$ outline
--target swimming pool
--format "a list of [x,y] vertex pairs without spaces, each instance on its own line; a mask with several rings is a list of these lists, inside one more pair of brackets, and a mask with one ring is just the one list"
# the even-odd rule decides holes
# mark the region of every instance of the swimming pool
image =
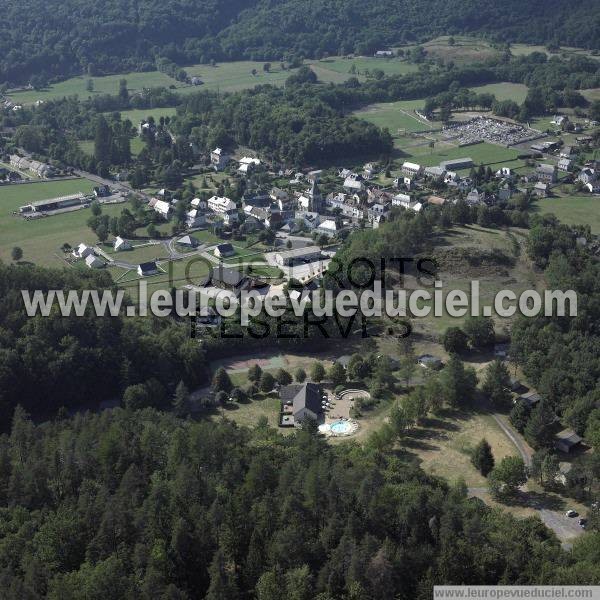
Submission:
[[331,423],[329,427],[331,432],[336,435],[346,435],[352,432],[354,428],[352,424],[347,421],[339,420]]

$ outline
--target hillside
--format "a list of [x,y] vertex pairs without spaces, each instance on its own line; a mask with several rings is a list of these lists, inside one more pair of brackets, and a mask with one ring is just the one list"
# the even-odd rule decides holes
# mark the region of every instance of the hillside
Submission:
[[353,0],[338,0],[334,2],[286,0],[179,0],[126,2],[115,0],[95,4],[87,0],[69,0],[61,3],[30,0],[25,4],[10,0],[6,3],[0,29],[0,82],[27,83],[34,77],[35,82],[85,73],[92,75],[122,71],[154,69],[157,58],[162,57],[181,65],[231,59],[279,60],[286,56],[320,57],[324,54],[368,53],[389,45],[419,42],[441,34],[480,33],[499,41],[538,43],[556,43],[593,49],[599,45],[597,33],[600,22],[600,9],[597,2],[586,0],[575,5],[567,0],[534,0],[524,3],[513,0],[500,4],[487,0],[465,0],[451,4],[438,0],[373,0],[367,4]]

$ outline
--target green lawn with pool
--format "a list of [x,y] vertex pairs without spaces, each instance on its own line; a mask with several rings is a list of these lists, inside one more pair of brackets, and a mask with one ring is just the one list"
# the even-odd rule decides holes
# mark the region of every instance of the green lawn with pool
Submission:
[[593,234],[600,234],[600,197],[588,195],[586,196],[576,196],[554,197],[537,200],[534,206],[535,210],[545,214],[552,213],[562,222],[569,225],[590,225]]
[[[65,242],[74,246],[81,242],[92,244],[98,240],[86,224],[91,214],[88,208],[28,221],[12,213],[21,206],[31,202],[81,192],[89,194],[95,184],[85,178],[50,182],[43,182],[4,186],[0,186],[0,259],[10,261],[11,249],[16,246],[22,247],[24,254],[23,260],[46,266],[63,266],[61,247]],[[124,205],[111,205],[103,207],[103,213],[111,216],[120,214]]]

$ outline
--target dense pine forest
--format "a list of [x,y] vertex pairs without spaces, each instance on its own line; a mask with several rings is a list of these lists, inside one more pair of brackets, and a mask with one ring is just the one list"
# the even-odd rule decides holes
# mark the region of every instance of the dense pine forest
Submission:
[[263,423],[249,431],[225,422],[194,424],[148,409],[136,412],[118,410],[100,415],[88,414],[35,426],[20,409],[15,414],[10,435],[0,438],[0,587],[4,600],[49,598],[55,600],[189,599],[230,600],[253,597],[262,600],[299,599],[424,600],[431,597],[431,586],[436,583],[591,583],[600,580],[597,552],[590,552],[599,534],[589,534],[570,555],[562,551],[557,538],[536,519],[518,520],[466,496],[466,487],[448,485],[395,458],[365,446],[331,447],[310,428],[284,438]]
[[152,70],[161,61],[168,60],[180,65],[231,59],[281,60],[295,56],[318,58],[326,54],[371,53],[388,45],[419,42],[437,35],[468,33],[483,34],[495,41],[570,45],[598,50],[599,4],[591,0],[574,3],[567,0],[536,0],[525,3],[514,0],[504,2],[463,0],[453,3],[437,0],[378,0],[366,3],[355,0],[339,0],[335,2],[287,0],[191,0],[158,2],[150,0],[132,3],[113,0],[99,4],[84,0],[68,0],[59,4],[33,0],[26,4],[11,0],[3,4],[3,17],[0,23],[0,80],[16,83],[39,82],[85,73],[92,75],[132,70]]

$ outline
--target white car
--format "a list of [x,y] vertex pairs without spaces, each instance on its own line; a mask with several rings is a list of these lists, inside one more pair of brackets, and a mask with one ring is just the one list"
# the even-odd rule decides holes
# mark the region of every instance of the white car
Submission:
[[575,510],[569,509],[565,514],[566,517],[573,518],[577,516],[578,516],[578,514]]

